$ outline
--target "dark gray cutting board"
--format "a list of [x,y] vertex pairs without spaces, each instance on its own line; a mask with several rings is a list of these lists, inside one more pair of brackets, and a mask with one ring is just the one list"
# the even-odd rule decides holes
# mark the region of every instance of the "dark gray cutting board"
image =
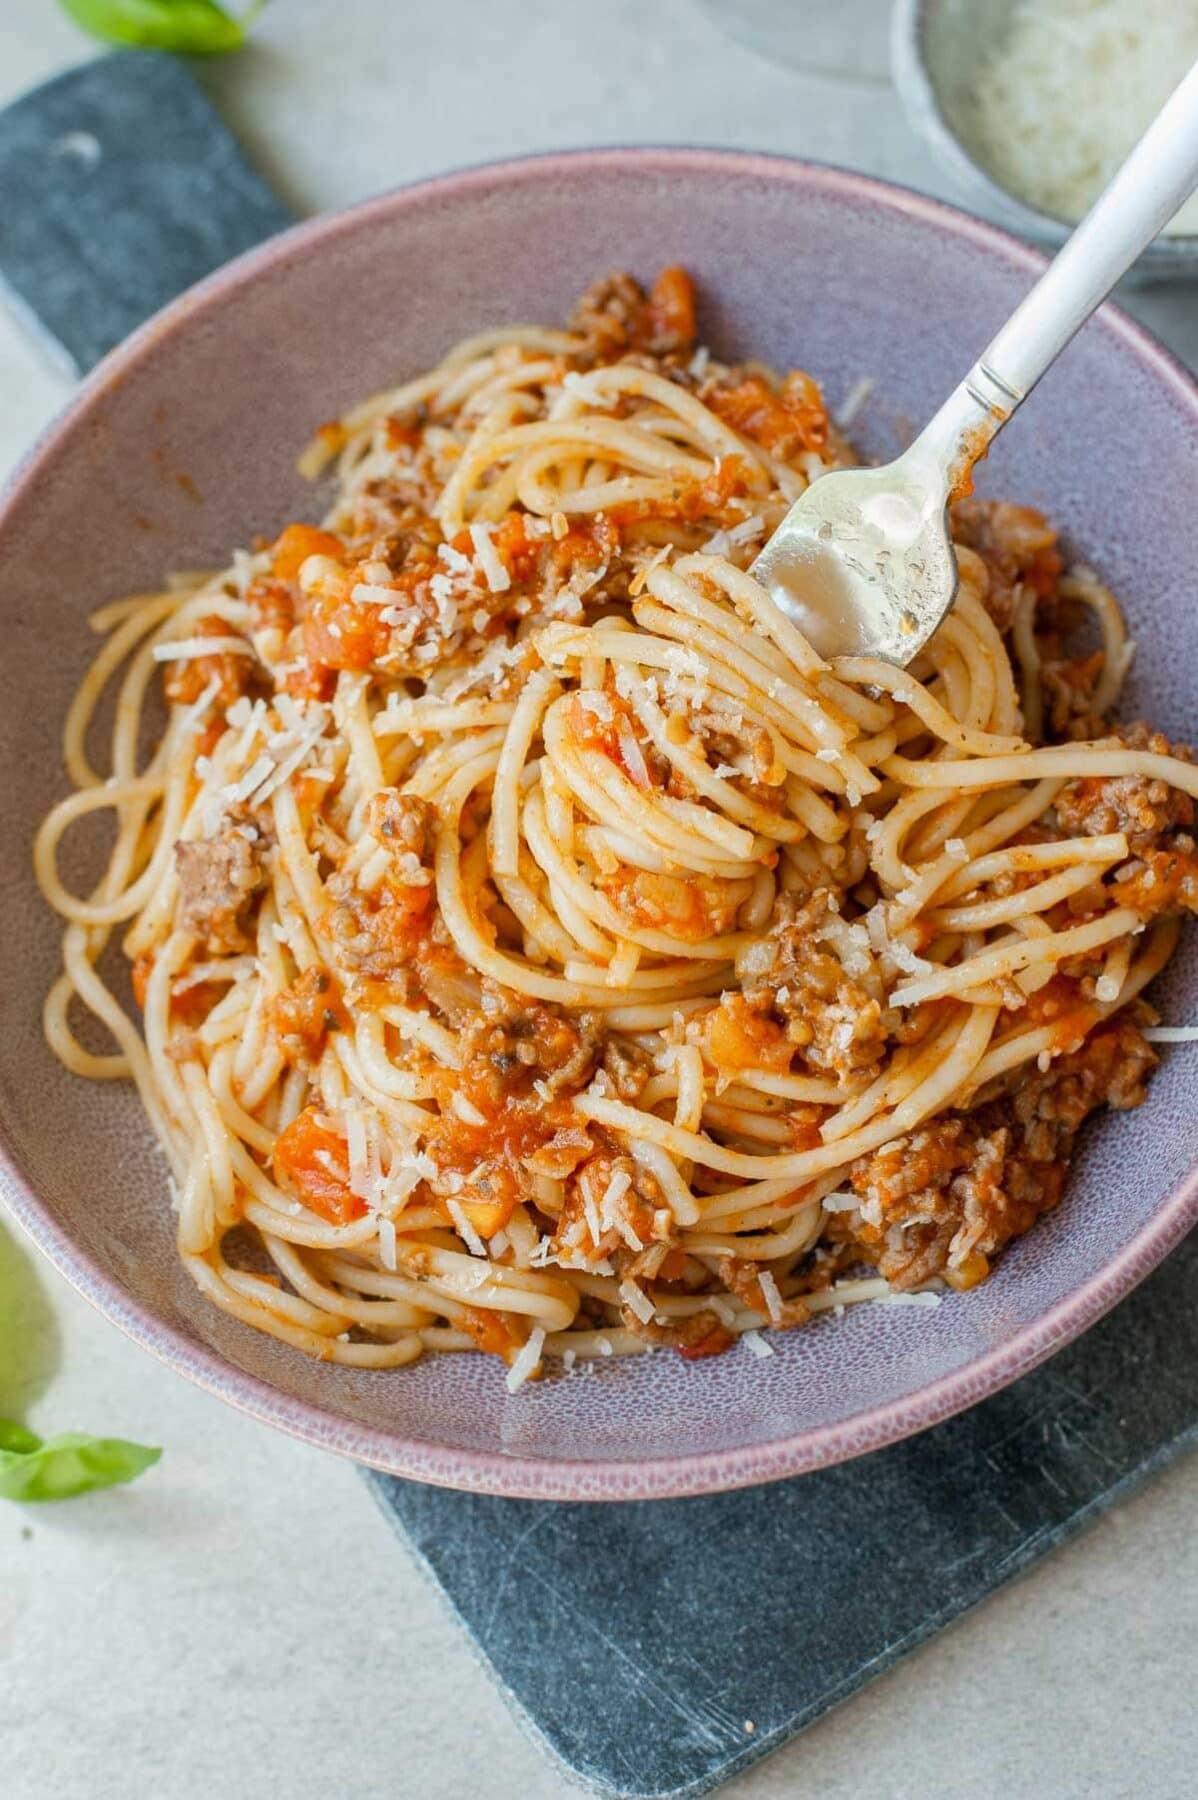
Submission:
[[[568,1775],[608,1795],[697,1796],[776,1747],[1048,1550],[1198,1436],[1198,1234],[1110,1316],[1040,1370],[960,1418],[868,1458],[771,1487],[696,1500],[618,1505],[537,1503],[455,1494],[367,1472],[374,1495],[484,1654],[520,1720]],[[182,65],[164,57],[125,52],[72,71],[0,114],[0,279],[59,357],[81,373],[168,298],[291,219],[250,168]]]
[[1198,1438],[1198,1234],[1194,1234],[1132,1295],[1082,1338],[1002,1393],[933,1430],[865,1458],[767,1487],[696,1499],[623,1504],[530,1502],[451,1493],[367,1472],[377,1499],[489,1661],[517,1718],[568,1774],[606,1795],[677,1800],[705,1793],[791,1737],[1085,1524],[1093,1516]]

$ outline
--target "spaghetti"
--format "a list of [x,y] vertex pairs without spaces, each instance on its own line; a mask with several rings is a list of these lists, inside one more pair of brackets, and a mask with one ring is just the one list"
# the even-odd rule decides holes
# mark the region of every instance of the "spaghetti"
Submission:
[[[847,451],[810,376],[719,364],[694,345],[694,297],[684,272],[667,269],[647,296],[625,275],[596,284],[567,330],[501,329],[460,345],[435,369],[323,428],[302,466],[313,476],[335,462],[338,493],[322,527],[294,524],[223,571],[100,608],[91,622],[106,637],[65,722],[65,761],[75,789],[44,821],[35,857],[43,894],[66,921],[62,969],[44,1009],[49,1045],[80,1076],[133,1080],[170,1165],[181,1261],[215,1306],[315,1357],[377,1369],[475,1345],[503,1356],[513,1388],[550,1357],[588,1358],[664,1344],[701,1357],[857,1300],[920,1299],[982,1280],[1002,1247],[1057,1201],[1075,1129],[1096,1105],[1135,1105],[1152,1062],[1140,993],[1171,954],[1180,913],[1198,906],[1198,859],[1190,836],[1198,768],[1142,726],[1102,735],[1131,653],[1116,604],[1087,570],[1064,571],[1051,529],[1029,510],[967,500],[955,514],[962,590],[952,614],[909,670],[862,658],[823,663],[752,578],[750,563],[797,493]],[[59,843],[74,822],[102,812],[116,830],[99,883],[81,898],[59,876]],[[100,975],[100,960],[114,932],[131,962],[140,1030]],[[116,685],[107,772],[89,760],[102,698]],[[159,669],[169,711],[148,761],[139,751]],[[116,1047],[98,1054],[75,1033],[74,1002],[98,1018]],[[1068,639],[1088,619],[1101,648],[1075,655]]]

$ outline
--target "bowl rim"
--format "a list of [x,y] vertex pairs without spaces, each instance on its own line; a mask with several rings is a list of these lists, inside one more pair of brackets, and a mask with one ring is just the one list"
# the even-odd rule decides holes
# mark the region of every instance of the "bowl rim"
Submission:
[[[1008,230],[1024,232],[1043,243],[1062,246],[1079,224],[1037,207],[1004,185],[967,145],[948,119],[928,63],[926,48],[929,0],[893,0],[890,27],[890,60],[893,83],[910,124],[968,192],[991,205],[1004,217]],[[1198,233],[1160,234],[1142,251],[1133,268],[1154,278],[1192,274],[1198,266]]]
[[[1130,1240],[1094,1274],[1010,1338],[922,1388],[838,1421],[765,1442],[675,1456],[602,1460],[550,1459],[452,1447],[363,1424],[319,1403],[286,1394],[139,1303],[65,1231],[24,1172],[20,1150],[0,1114],[0,1197],[31,1240],[72,1286],[132,1339],[177,1372],[241,1410],[293,1436],[394,1475],[452,1488],[514,1497],[578,1501],[680,1497],[764,1483],[823,1467],[884,1446],[950,1417],[1021,1376],[1084,1331],[1147,1276],[1198,1220],[1198,1166],[1189,1171]],[[1045,267],[1045,256],[1001,228],[918,192],[853,171],[774,154],[732,149],[650,145],[554,151],[479,164],[396,187],[340,211],[299,223],[239,257],[183,294],[107,355],[19,463],[0,497],[0,554],[8,516],[71,450],[79,428],[107,393],[132,376],[153,347],[269,272],[329,247],[378,220],[500,186],[512,187],[597,171],[668,175],[683,169],[704,178],[734,173],[896,212],[963,239],[1032,279]],[[1139,324],[1108,302],[1095,317],[1198,424],[1198,380]]]

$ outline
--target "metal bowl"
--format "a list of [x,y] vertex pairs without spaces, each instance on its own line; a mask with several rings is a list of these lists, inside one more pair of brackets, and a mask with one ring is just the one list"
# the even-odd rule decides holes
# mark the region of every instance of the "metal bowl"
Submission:
[[[1026,238],[1052,247],[1064,242],[1076,224],[1030,205],[1001,184],[988,167],[976,139],[971,85],[980,60],[1003,37],[1017,0],[895,0],[891,25],[891,60],[894,83],[911,123],[955,179],[964,197],[978,210]],[[1198,235],[1159,236],[1141,256],[1128,280],[1139,281],[1192,278],[1198,274]]]

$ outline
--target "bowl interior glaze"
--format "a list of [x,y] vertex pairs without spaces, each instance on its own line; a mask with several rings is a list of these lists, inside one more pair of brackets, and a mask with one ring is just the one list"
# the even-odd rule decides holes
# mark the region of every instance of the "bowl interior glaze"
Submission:
[[[666,260],[688,264],[702,289],[704,334],[718,351],[813,370],[835,407],[864,375],[876,384],[853,432],[869,456],[892,454],[956,380],[1029,283],[1041,259],[1002,234],[923,198],[837,171],[728,152],[646,150],[557,155],[445,177],[297,229],[193,291],[107,361],[16,478],[0,521],[5,649],[0,726],[9,778],[0,797],[7,927],[1,939],[0,1115],[8,1158],[2,1190],[20,1220],[62,1270],[114,1320],[181,1371],[274,1424],[401,1474],[468,1488],[576,1499],[681,1494],[763,1481],[860,1452],[931,1423],[1015,1377],[1093,1320],[1152,1267],[1195,1218],[1198,1127],[1193,1051],[1168,1051],[1146,1106],[1089,1130],[1064,1205],[1006,1257],[991,1282],[936,1309],[873,1306],[775,1340],[778,1354],[760,1361],[744,1350],[692,1365],[666,1352],[506,1392],[499,1363],[478,1356],[431,1358],[410,1370],[376,1374],[322,1366],[226,1318],[202,1301],[176,1262],[164,1170],[130,1088],[87,1084],[64,1073],[43,1046],[39,1008],[58,966],[58,928],[36,893],[27,850],[42,811],[64,791],[58,748],[64,709],[93,648],[83,615],[102,600],[158,584],[164,569],[220,563],[231,546],[321,508],[293,468],[311,428],[360,396],[426,366],[456,339],[498,321],[562,319],[585,284],[612,265],[650,276]],[[1191,631],[1198,488],[1198,402],[1192,382],[1128,320],[1109,310],[1089,325],[991,455],[982,490],[1046,507],[1123,598],[1140,651],[1127,710],[1191,737],[1198,712],[1198,658],[1177,653]],[[1158,1002],[1173,1021],[1198,1016],[1198,967],[1192,942],[1172,968]]]

